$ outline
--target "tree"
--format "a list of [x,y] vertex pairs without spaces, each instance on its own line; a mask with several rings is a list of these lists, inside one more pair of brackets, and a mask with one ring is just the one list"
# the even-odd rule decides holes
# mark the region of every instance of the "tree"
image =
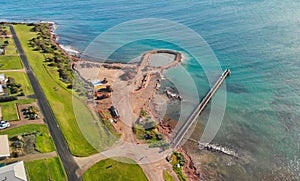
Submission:
[[13,85],[10,89],[11,94],[14,94],[18,92],[18,88],[14,86]]
[[145,130],[151,130],[156,128],[156,123],[155,122],[150,120],[151,121],[146,121],[143,126]]
[[73,87],[72,83],[71,85],[70,83],[67,87],[68,89],[72,89]]

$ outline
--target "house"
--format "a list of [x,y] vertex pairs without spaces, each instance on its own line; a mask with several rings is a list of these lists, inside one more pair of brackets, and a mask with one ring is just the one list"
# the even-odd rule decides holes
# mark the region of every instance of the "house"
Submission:
[[18,162],[4,166],[0,168],[0,180],[3,181],[27,181],[27,177],[23,161],[20,161]]
[[[10,156],[9,145],[8,136],[6,135],[0,135],[0,159],[6,159],[6,157]],[[1,181],[1,177],[0,179]]]
[[0,84],[6,84],[8,80],[8,78],[4,75],[6,74],[0,74]]
[[92,80],[91,83],[94,87],[99,86],[104,84],[99,80]]
[[4,55],[5,53],[5,49],[4,48],[0,48],[0,55]]
[[0,84],[0,96],[3,96],[5,94],[2,84]]
[[106,85],[103,85],[105,84],[98,80],[93,80],[92,79],[91,84],[93,87],[95,91],[105,88],[106,88]]

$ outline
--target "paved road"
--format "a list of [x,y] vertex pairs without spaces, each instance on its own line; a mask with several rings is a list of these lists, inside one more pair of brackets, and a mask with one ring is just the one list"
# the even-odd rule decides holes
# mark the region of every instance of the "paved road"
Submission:
[[21,59],[36,96],[38,100],[39,105],[42,111],[45,118],[44,120],[48,126],[51,135],[53,139],[58,153],[61,159],[67,175],[69,181],[79,181],[82,179],[77,177],[75,173],[78,168],[79,168],[70,152],[66,142],[62,133],[58,126],[56,119],[52,110],[43,92],[41,87],[30,66],[27,58],[22,47],[14,29],[12,25],[10,25],[10,29]]

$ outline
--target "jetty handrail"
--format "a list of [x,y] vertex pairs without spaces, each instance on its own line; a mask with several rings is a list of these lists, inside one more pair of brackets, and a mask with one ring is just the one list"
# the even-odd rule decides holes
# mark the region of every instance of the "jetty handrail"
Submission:
[[227,76],[231,73],[229,69],[226,69],[221,75],[213,86],[202,100],[198,105],[193,112],[189,117],[187,120],[179,130],[173,139],[171,143],[172,147],[175,148],[177,147],[182,140],[192,124],[194,123],[196,119],[200,114],[205,107],[211,99],[214,94],[218,89],[224,81]]

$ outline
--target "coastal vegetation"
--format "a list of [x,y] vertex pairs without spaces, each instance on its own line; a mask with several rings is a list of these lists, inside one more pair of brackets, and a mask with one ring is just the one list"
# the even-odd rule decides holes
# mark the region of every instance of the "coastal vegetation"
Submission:
[[110,120],[108,119],[103,119],[103,121],[105,125],[109,131],[111,133],[117,137],[115,138],[120,138],[121,137],[121,133],[117,132],[115,128],[113,126]]
[[163,135],[157,131],[157,123],[151,119],[151,118],[147,113],[146,111],[142,109],[140,112],[140,116],[138,120],[133,126],[133,131],[139,140],[142,140],[149,144],[150,149],[151,148],[158,147],[164,150],[168,148],[169,148],[170,144],[165,140]]
[[83,176],[83,181],[107,180],[121,181],[126,180],[133,180],[146,181],[148,180],[140,166],[135,163],[134,161],[127,158],[117,158],[117,160],[122,160],[122,162],[117,161],[113,159],[106,159],[101,161],[97,163],[88,170],[87,170]]
[[32,181],[50,180],[57,181],[64,181],[67,179],[61,162],[59,158],[57,157],[53,158],[49,158],[40,160],[25,162],[25,167],[28,174],[29,180]]
[[[63,133],[72,154],[78,156],[87,156],[96,153],[96,149],[92,147],[88,141],[86,140],[81,131],[76,120],[72,103],[74,103],[78,109],[80,108],[82,115],[88,116],[92,118],[94,117],[87,106],[80,100],[75,97],[73,99],[71,90],[67,90],[68,83],[62,80],[58,73],[59,68],[54,66],[49,66],[50,63],[46,60],[55,56],[54,54],[42,52],[41,50],[34,50],[29,41],[42,35],[38,33],[33,30],[34,26],[30,26],[23,24],[18,24],[14,26],[22,46],[26,54],[32,69],[36,75],[43,90],[55,115],[58,122],[59,126]],[[89,123],[84,124],[86,130],[92,130],[90,134],[96,129],[95,124]],[[65,61],[62,65],[66,65]],[[87,119],[90,120],[96,120],[94,119]],[[90,135],[93,139],[93,135]]]
[[57,71],[61,80],[66,83],[71,83],[72,79],[72,70],[70,64],[70,60],[64,52],[58,50],[56,44],[52,43],[51,39],[51,35],[49,31],[50,27],[49,28],[49,24],[44,24],[40,23],[42,24],[32,24],[32,26],[31,31],[36,32],[37,36],[30,39],[29,43],[32,48],[36,51],[47,54],[44,61],[47,62],[47,66],[52,66],[57,68]]
[[171,163],[174,171],[177,175],[180,181],[187,181],[187,179],[185,175],[183,174],[182,169],[185,163],[185,161],[184,156],[180,153],[176,151],[175,150],[171,156]]
[[163,177],[165,181],[174,181],[174,179],[173,178],[167,170],[164,170],[163,173]]

